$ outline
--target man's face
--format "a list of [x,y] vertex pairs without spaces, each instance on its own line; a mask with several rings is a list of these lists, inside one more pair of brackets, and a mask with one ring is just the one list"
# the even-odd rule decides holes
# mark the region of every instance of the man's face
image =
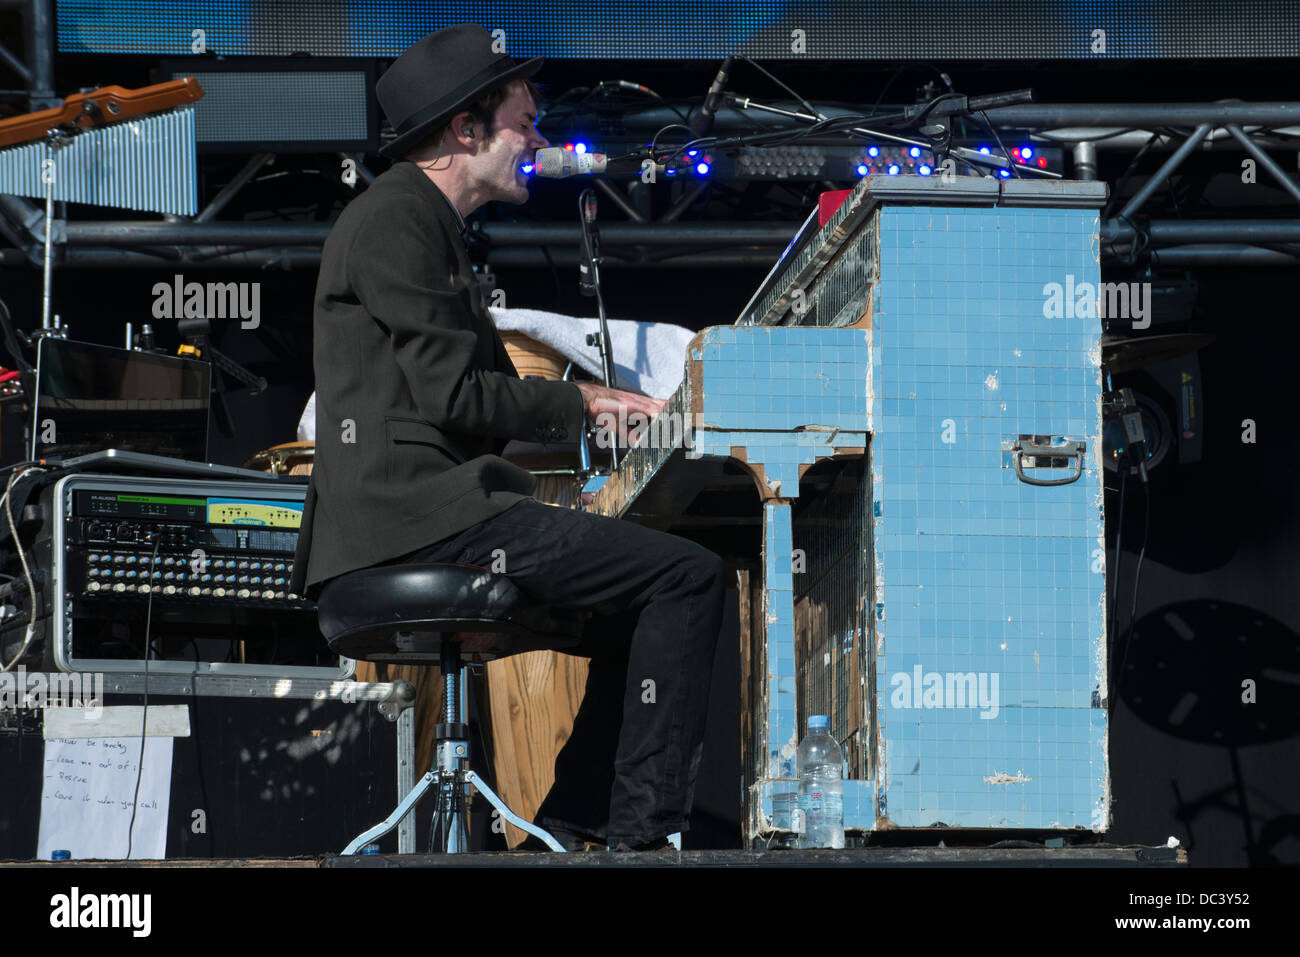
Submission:
[[535,151],[548,145],[548,141],[536,130],[536,108],[531,94],[523,83],[517,83],[496,111],[494,137],[482,147],[473,159],[474,183],[485,197],[484,201],[495,200],[519,204],[526,202],[529,197],[527,178],[520,168],[525,164],[533,162]]

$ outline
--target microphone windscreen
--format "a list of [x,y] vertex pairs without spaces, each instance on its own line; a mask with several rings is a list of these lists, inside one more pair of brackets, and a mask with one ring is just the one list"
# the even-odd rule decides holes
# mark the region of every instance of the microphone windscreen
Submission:
[[586,153],[582,154],[555,147],[549,147],[535,151],[534,175],[553,178],[604,172],[606,167],[606,155],[598,153]]

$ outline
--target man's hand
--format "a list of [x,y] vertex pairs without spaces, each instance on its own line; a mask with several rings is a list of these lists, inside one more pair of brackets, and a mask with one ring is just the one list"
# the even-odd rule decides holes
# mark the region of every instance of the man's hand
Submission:
[[664,408],[666,400],[653,398],[635,393],[610,388],[596,383],[583,381],[575,383],[583,394],[584,408],[589,425],[599,429],[607,423],[617,423],[618,437],[626,445],[633,445],[639,436],[639,430],[633,429],[627,434],[628,419],[635,413],[643,414],[648,422]]

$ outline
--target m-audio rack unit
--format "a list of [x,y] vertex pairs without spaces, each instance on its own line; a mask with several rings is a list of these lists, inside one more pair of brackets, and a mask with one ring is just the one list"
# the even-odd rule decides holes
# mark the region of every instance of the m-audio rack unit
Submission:
[[[351,660],[331,654],[317,625],[315,605],[288,590],[307,487],[275,480],[198,480],[82,473],[62,478],[41,492],[43,525],[34,540],[35,568],[49,571],[37,603],[44,646],[28,655],[34,664],[66,671],[144,671],[164,673],[258,675],[312,678],[348,678],[355,667]],[[6,589],[10,603],[25,603],[26,582],[20,571]],[[17,620],[4,633],[5,648],[12,647]]]

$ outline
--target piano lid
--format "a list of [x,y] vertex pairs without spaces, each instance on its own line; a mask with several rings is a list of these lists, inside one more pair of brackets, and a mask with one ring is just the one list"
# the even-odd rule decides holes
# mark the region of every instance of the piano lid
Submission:
[[873,211],[881,204],[955,207],[1000,206],[1070,208],[1098,208],[1106,201],[1107,184],[1093,181],[1043,180],[999,180],[992,177],[956,176],[950,181],[936,176],[872,174],[863,178],[821,229],[816,227],[818,209],[814,209],[735,321],[734,325],[777,325],[790,310],[795,290],[809,292],[824,270]]

